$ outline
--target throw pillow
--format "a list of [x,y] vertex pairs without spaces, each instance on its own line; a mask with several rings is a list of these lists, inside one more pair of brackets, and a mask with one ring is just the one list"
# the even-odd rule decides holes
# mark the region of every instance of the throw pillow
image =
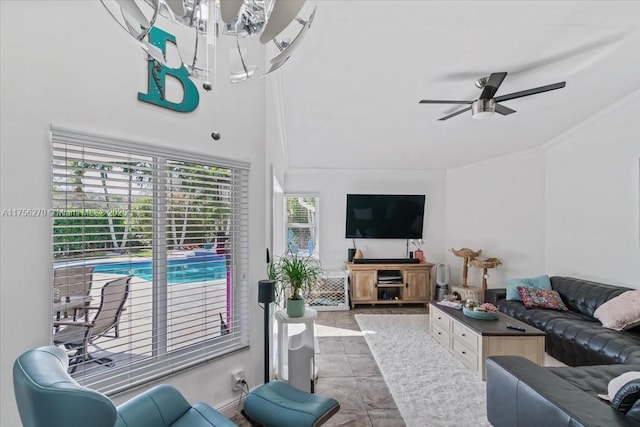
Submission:
[[593,316],[601,322],[604,327],[618,331],[628,329],[640,324],[640,290],[629,290],[611,299],[600,306],[595,311]]
[[618,392],[614,396],[611,402],[611,406],[618,410],[626,413],[640,398],[640,379],[636,379],[628,382],[622,386]]
[[505,283],[506,285],[506,299],[510,301],[522,301],[518,292],[517,287],[531,287],[535,288],[551,290],[550,280],[548,275],[542,275],[537,277],[529,278],[521,278],[507,279]]
[[640,371],[629,371],[618,376],[609,381],[608,386],[607,395],[601,394],[597,395],[602,399],[610,401],[612,406],[616,409],[626,412],[640,397]]
[[528,308],[538,307],[562,311],[568,311],[568,310],[557,291],[551,290],[541,289],[530,287],[518,287],[517,289],[524,305]]

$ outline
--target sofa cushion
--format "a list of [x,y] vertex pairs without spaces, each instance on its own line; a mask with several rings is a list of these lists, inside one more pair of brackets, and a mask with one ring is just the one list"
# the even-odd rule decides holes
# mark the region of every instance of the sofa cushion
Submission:
[[529,308],[538,307],[562,311],[568,311],[561,298],[557,292],[553,290],[540,289],[529,287],[518,287],[518,292],[525,307]]
[[565,304],[570,311],[585,315],[593,318],[596,309],[607,301],[629,290],[628,288],[598,283],[575,278],[553,276],[550,280],[552,289],[556,290],[561,296]]
[[627,291],[609,300],[597,308],[594,313],[594,317],[601,321],[602,325],[607,328],[613,329],[619,331],[631,328],[640,324],[640,289],[633,291]]
[[635,365],[632,366],[620,364],[614,364],[610,365],[599,365],[571,367],[548,367],[547,369],[568,382],[587,393],[595,397],[599,395],[606,395],[610,384],[613,379],[617,378],[626,373],[639,367]]
[[598,321],[592,318],[570,311],[565,312],[553,310],[549,310],[538,308],[527,309],[522,302],[501,300],[498,304],[499,311],[510,316],[529,324],[539,329],[546,331],[550,324],[557,321],[565,320],[592,323],[601,328],[601,326]]
[[510,301],[522,301],[517,288],[520,287],[531,287],[541,289],[545,289],[549,290],[552,289],[549,277],[548,275],[544,275],[531,278],[517,278],[507,279],[505,283],[506,285],[506,299]]

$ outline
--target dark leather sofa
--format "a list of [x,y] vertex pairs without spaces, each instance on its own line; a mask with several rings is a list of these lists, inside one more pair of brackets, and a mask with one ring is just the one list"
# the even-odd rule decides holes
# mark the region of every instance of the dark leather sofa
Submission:
[[517,356],[494,356],[487,359],[487,380],[486,384],[487,398],[487,418],[493,427],[535,427],[580,426],[597,427],[640,426],[640,400],[636,400],[632,406],[624,408],[626,412],[614,409],[608,402],[599,398],[597,394],[606,393],[608,384],[611,379],[630,370],[640,370],[640,366],[633,367],[629,365],[603,365],[579,367],[543,368],[524,358]]
[[531,325],[547,333],[545,342],[546,352],[556,359],[570,366],[613,364],[640,364],[640,327],[620,332],[605,328],[592,316],[596,309],[605,302],[631,289],[572,278],[555,276],[550,279],[552,288],[558,292],[569,311],[565,312],[543,309],[528,309],[519,301],[506,301],[506,289],[487,289],[485,300],[496,305],[501,312]]
[[500,311],[546,332],[546,350],[548,354],[564,363],[570,367],[543,368],[523,358],[515,356],[501,356],[489,358],[487,365],[487,417],[495,427],[532,426],[640,426],[640,399],[633,402],[621,411],[612,408],[609,403],[599,398],[597,394],[606,394],[609,381],[627,371],[640,371],[640,327],[620,332],[604,328],[592,314],[602,303],[630,289],[567,277],[551,277],[551,285],[561,296],[570,312],[562,312],[537,308],[527,309],[520,301],[506,301],[506,289],[488,289],[484,300],[494,303]]

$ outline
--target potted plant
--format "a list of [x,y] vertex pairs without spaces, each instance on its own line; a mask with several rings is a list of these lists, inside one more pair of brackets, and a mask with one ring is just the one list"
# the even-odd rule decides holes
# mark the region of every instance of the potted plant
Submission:
[[311,257],[306,256],[301,257],[295,254],[288,256],[283,256],[274,260],[269,266],[269,278],[276,282],[276,300],[279,301],[287,296],[286,310],[289,317],[303,317],[305,306],[302,292],[310,291],[313,286],[322,276],[322,269],[318,261]]

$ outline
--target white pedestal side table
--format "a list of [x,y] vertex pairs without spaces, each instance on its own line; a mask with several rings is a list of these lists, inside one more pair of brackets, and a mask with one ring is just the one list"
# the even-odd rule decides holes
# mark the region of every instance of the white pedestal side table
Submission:
[[289,317],[284,309],[277,311],[274,316],[278,325],[277,340],[277,374],[278,378],[301,390],[314,393],[314,380],[317,375],[317,370],[315,365],[314,326],[317,315],[316,311],[307,307],[303,316],[295,318]]

